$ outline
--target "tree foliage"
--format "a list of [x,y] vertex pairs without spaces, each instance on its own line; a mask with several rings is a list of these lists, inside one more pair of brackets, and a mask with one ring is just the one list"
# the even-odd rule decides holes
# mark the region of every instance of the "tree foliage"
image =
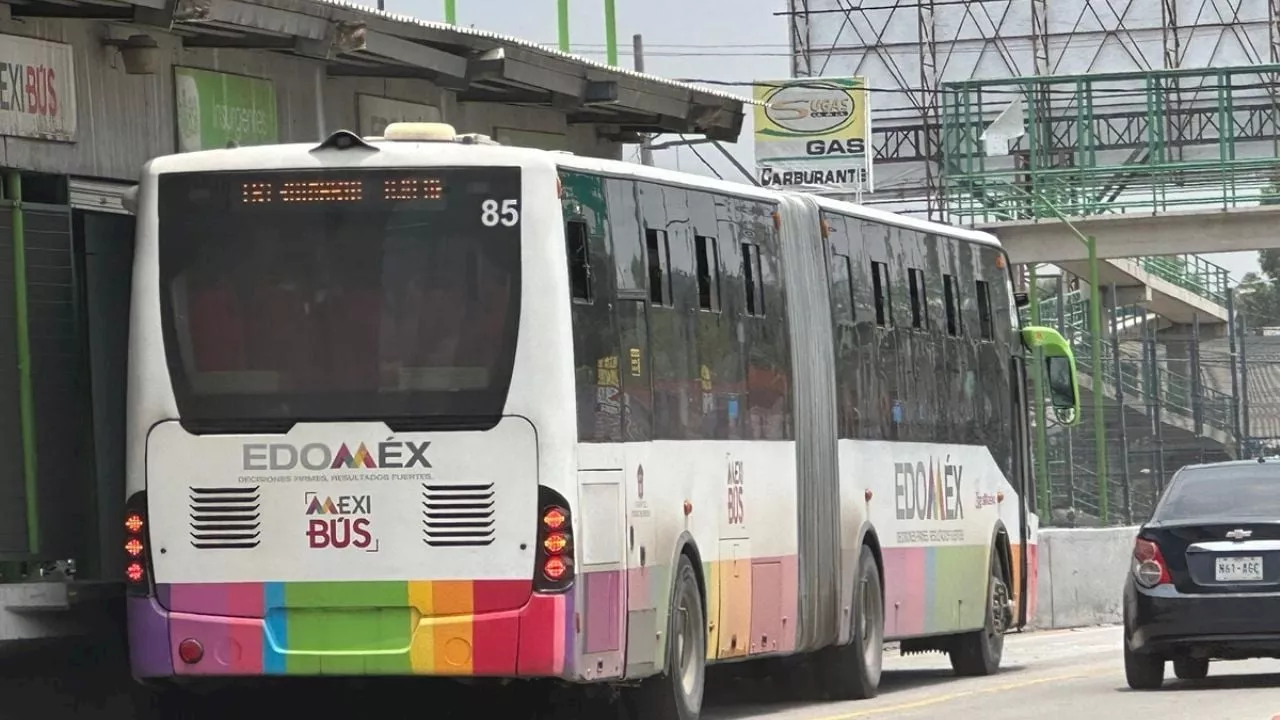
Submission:
[[1259,254],[1259,263],[1262,273],[1247,273],[1235,289],[1237,311],[1243,316],[1248,327],[1271,327],[1280,326],[1280,250],[1261,250]]
[[[1235,290],[1237,309],[1249,327],[1269,327],[1280,326],[1280,249],[1266,249],[1259,251],[1258,260],[1261,273],[1247,273]],[[1280,177],[1275,177],[1271,184],[1263,188],[1259,195],[1259,205],[1280,205]]]

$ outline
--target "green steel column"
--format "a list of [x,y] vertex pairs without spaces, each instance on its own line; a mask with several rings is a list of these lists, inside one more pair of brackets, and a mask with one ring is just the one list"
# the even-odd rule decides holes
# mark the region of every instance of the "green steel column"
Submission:
[[1102,365],[1101,293],[1099,286],[1099,261],[1097,255],[1096,239],[1092,236],[1087,236],[1086,243],[1088,252],[1090,295],[1090,324],[1092,369],[1091,382],[1093,394],[1093,406],[1097,484],[1099,495],[1099,510],[1100,520],[1104,525],[1109,521],[1109,503],[1104,408],[1104,385]]
[[24,212],[22,202],[22,183],[20,173],[15,170],[8,173],[8,193],[12,210],[13,273],[15,299],[17,366],[19,377],[19,412],[23,457],[24,490],[29,554],[38,554],[40,549],[40,532],[37,475],[36,432],[31,370],[31,359],[26,268]]
[[604,0],[604,6],[606,30],[606,39],[607,61],[610,66],[615,67],[618,65],[618,52],[616,28],[616,23],[615,0]]
[[445,12],[445,23],[452,25],[457,25],[456,10],[456,0],[444,0]]
[[569,5],[568,0],[558,0],[559,49],[563,52],[570,52],[569,25]]
[[[1039,496],[1037,505],[1038,513],[1042,519],[1046,519],[1051,511],[1052,493],[1047,450],[1047,419],[1044,398],[1043,357],[1041,348],[1036,347],[1032,354],[1033,404],[1036,424],[1035,433],[1036,488]],[[1034,263],[1027,266],[1029,282],[1028,291],[1031,325],[1040,325],[1041,321],[1038,287],[1037,267]]]

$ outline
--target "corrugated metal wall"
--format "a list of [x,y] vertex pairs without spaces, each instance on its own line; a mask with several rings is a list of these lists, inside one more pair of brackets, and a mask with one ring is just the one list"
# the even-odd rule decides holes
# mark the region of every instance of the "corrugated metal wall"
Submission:
[[0,211],[0,554],[24,554],[27,549],[27,536],[22,451],[19,412],[19,387],[17,362],[15,296],[13,269],[12,210],[4,206]]
[[39,478],[40,556],[56,558],[81,557],[87,535],[97,525],[90,513],[95,495],[88,469],[93,467],[86,442],[90,416],[90,389],[85,383],[85,364],[79,314],[79,293],[69,208],[24,203],[28,308],[31,363]]
[[[35,407],[40,503],[41,557],[71,557],[79,554],[93,521],[87,514],[91,509],[94,494],[84,474],[87,463],[85,439],[88,419],[88,388],[81,386],[83,355],[81,347],[69,208],[24,203],[28,312],[33,396]],[[28,551],[23,445],[20,418],[13,251],[12,209],[0,208],[0,554],[25,555]]]

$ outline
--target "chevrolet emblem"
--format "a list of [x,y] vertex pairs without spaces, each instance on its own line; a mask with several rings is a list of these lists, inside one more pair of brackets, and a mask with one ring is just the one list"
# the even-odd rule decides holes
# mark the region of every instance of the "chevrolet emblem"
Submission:
[[1244,529],[1236,529],[1226,533],[1227,538],[1238,541],[1251,537],[1253,531]]

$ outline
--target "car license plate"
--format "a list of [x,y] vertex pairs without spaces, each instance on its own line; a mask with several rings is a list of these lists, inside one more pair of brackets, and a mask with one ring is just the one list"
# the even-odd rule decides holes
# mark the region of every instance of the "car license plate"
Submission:
[[1229,557],[1216,557],[1215,579],[1219,582],[1241,582],[1260,581],[1264,579],[1262,558],[1255,556],[1233,556]]

